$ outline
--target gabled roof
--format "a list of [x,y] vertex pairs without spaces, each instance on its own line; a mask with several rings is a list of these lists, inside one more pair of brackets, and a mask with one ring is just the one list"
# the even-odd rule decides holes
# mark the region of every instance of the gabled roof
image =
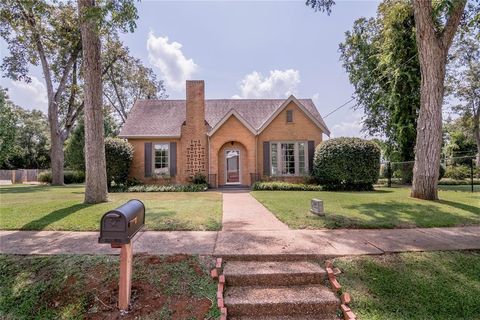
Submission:
[[[313,102],[311,99],[297,99],[292,96],[287,99],[205,99],[205,119],[211,127],[212,133],[232,115],[236,117],[253,132],[258,134],[291,102],[295,103],[311,118],[314,123],[322,129],[325,134],[330,135],[329,131]],[[181,127],[186,118],[186,100],[138,100],[134,105],[130,112],[126,122],[123,126],[120,133],[119,137],[180,137],[181,133]]]

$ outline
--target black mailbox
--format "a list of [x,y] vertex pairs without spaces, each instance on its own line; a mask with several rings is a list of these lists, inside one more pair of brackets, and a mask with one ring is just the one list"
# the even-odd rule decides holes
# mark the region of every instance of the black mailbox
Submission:
[[99,243],[126,244],[130,243],[135,234],[145,225],[145,206],[140,200],[131,200],[121,206],[104,214],[101,220]]

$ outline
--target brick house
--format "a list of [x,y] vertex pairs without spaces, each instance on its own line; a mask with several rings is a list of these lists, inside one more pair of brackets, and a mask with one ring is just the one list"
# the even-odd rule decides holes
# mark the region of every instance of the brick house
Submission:
[[140,100],[135,103],[119,136],[127,139],[134,146],[134,156],[129,177],[138,179],[145,183],[186,183],[197,171],[206,175],[211,186],[234,185],[250,185],[259,179],[278,179],[290,181],[302,181],[312,167],[315,147],[322,141],[322,134],[330,135],[329,131],[311,99],[296,99],[293,95],[286,99],[235,99],[205,100],[204,81],[186,81],[186,100]]

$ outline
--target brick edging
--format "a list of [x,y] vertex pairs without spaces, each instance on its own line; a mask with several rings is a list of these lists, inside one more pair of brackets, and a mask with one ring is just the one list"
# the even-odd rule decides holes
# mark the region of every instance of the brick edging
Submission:
[[342,287],[336,278],[336,275],[341,273],[340,269],[334,267],[332,260],[325,260],[325,267],[331,287],[336,294],[340,295],[341,304],[340,308],[343,314],[344,320],[357,320],[356,316],[350,308],[349,306],[351,302],[351,298],[350,294],[341,290]]
[[223,262],[222,258],[216,258],[215,265],[215,269],[214,267],[211,271],[211,277],[214,279],[218,279],[217,291],[216,295],[217,301],[217,305],[220,312],[221,313],[220,320],[226,320],[227,318],[227,309],[224,304],[224,300],[225,280],[225,276],[223,273]]

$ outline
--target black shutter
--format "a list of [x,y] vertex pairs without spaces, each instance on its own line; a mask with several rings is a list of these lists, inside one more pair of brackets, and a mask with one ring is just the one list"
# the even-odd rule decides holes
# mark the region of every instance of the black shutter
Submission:
[[144,157],[145,173],[145,177],[151,177],[152,175],[152,171],[153,167],[152,162],[152,143],[150,142],[146,142],[144,145]]
[[171,162],[169,164],[170,168],[170,175],[171,177],[175,177],[177,173],[177,143],[175,142],[170,142],[169,151],[170,157],[169,161]]
[[312,171],[313,173],[313,165],[315,150],[315,142],[313,141],[308,141],[308,166],[310,174]]
[[266,176],[270,176],[270,142],[268,141],[264,141],[263,144],[263,174]]

